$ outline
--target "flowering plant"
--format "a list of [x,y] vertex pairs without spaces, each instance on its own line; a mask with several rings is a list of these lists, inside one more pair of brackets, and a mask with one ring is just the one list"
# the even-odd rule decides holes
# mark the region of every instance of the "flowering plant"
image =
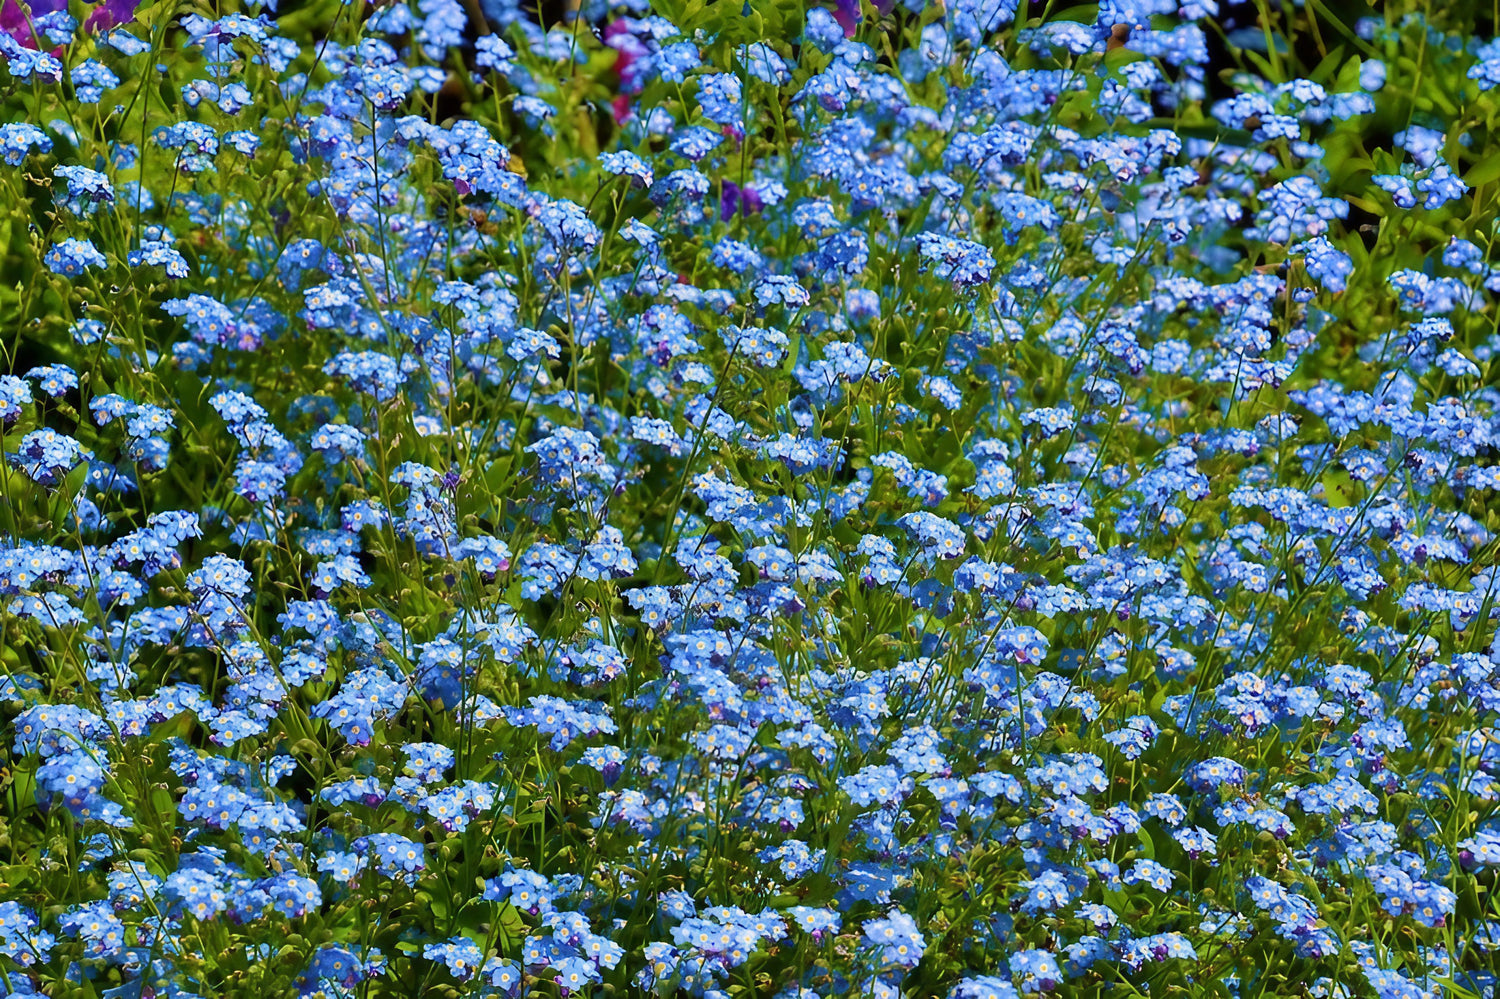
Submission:
[[1342,19],[1319,3],[1249,12],[1210,0],[1110,0],[1061,10],[1008,0],[797,5],[777,0],[586,0],[561,12],[506,0],[191,4],[6,0],[0,11],[3,361],[0,377],[0,790],[0,995],[166,996],[1145,996],[1491,996],[1500,945],[1500,655],[1495,646],[1500,425],[1497,228],[1500,50],[1463,11]]

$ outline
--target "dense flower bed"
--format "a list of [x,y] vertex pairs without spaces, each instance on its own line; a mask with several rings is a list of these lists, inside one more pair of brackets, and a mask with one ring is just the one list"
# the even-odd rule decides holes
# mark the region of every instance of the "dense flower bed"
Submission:
[[1494,996],[1499,949],[1500,656],[1495,651],[1500,420],[1497,218],[1500,44],[1474,39],[1494,27],[1388,8],[1355,23],[1322,6],[1220,10],[1213,0],[1116,0],[1068,8],[1003,0],[897,4],[586,0],[572,16],[498,0],[261,6],[4,1],[0,330],[0,577],[4,814],[0,818],[0,994],[115,997],[572,995],[815,996]]

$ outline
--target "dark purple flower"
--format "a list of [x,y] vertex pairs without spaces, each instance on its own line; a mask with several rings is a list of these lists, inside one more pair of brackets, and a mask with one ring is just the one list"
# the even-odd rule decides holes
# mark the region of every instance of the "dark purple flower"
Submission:
[[106,32],[117,26],[133,22],[138,4],[138,0],[104,0],[93,11],[85,22],[84,29],[90,32]]
[[763,209],[764,205],[758,193],[753,190],[740,187],[731,181],[725,180],[723,184],[721,198],[721,218],[727,220],[742,211],[746,214],[757,214]]
[[[843,29],[846,37],[853,37],[856,31],[857,26],[862,17],[859,0],[836,0],[835,5],[834,17]],[[874,0],[872,5],[881,16],[888,14],[894,7],[894,0]]]

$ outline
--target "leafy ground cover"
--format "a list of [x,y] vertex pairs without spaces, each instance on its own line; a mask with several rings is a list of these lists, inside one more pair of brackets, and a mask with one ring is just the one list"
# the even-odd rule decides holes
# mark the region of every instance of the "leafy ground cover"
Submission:
[[1217,6],[1214,0],[1114,0],[1077,7],[998,0],[891,4],[586,0],[572,12],[450,0],[300,6],[7,0],[0,10],[0,345],[0,702],[0,994],[109,997],[372,996],[1368,997],[1494,996],[1500,949],[1496,607],[1500,416],[1496,18],[1476,7]]

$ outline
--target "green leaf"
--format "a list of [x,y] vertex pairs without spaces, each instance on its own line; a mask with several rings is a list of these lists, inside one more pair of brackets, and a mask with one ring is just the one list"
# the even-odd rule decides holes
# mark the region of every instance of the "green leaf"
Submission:
[[517,908],[508,904],[502,907],[497,923],[502,933],[506,936],[507,940],[517,942],[524,941],[529,933],[529,929]]
[[1137,830],[1136,835],[1141,847],[1141,851],[1145,859],[1154,860],[1156,855],[1154,841],[1148,831],[1143,827]]
[[1331,507],[1338,508],[1349,506],[1354,502],[1355,487],[1353,481],[1346,471],[1335,469],[1324,474],[1321,479],[1325,492],[1325,500]]
[[1474,189],[1500,179],[1500,156],[1491,155],[1486,157],[1463,175],[1463,182]]
[[1318,83],[1326,85],[1334,75],[1342,69],[1346,69],[1352,63],[1357,66],[1357,61],[1346,60],[1344,45],[1336,47],[1311,71],[1307,73],[1306,78]]

